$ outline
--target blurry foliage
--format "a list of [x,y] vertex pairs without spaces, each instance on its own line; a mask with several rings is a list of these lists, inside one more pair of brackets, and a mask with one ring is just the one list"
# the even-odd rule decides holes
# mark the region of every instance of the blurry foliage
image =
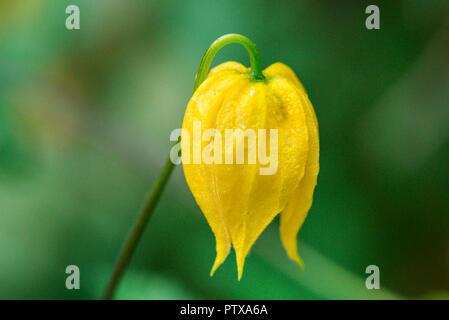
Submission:
[[[225,33],[238,32],[256,41],[265,66],[280,60],[293,68],[306,86],[320,122],[321,170],[314,204],[300,235],[299,251],[305,251],[306,271],[301,274],[283,252],[276,232],[277,220],[262,236],[248,258],[244,279],[237,283],[233,254],[211,280],[208,273],[215,255],[213,236],[188,190],[179,167],[172,178],[120,288],[117,298],[156,299],[199,298],[270,299],[369,298],[363,288],[366,265],[377,264],[381,271],[381,287],[407,297],[447,297],[449,286],[448,160],[449,152],[449,53],[447,47],[449,36],[448,1],[375,1],[381,11],[381,30],[369,31],[364,28],[366,6],[372,2],[298,1],[104,1],[30,1],[2,0],[0,10],[0,298],[99,298],[122,242],[149,187],[169,153],[169,131],[180,126],[201,56],[212,40]],[[81,269],[81,291],[65,290],[65,266],[76,263]],[[65,7],[77,3],[81,10],[81,31],[65,30]],[[219,52],[214,65],[229,59],[249,63],[244,49],[231,45]],[[332,261],[349,274],[333,275],[326,267]],[[301,243],[306,243],[327,258],[320,258]],[[387,290],[371,297],[388,297]]]

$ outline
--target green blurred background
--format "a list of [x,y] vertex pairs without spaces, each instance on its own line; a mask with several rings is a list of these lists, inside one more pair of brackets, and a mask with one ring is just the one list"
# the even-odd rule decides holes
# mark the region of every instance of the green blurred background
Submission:
[[[279,240],[277,218],[262,235],[248,256],[242,281],[238,282],[233,252],[212,279],[208,274],[215,256],[214,237],[186,185],[181,168],[176,168],[120,287],[117,297],[127,299],[309,299],[448,298],[449,284],[449,166],[449,1],[390,1],[225,1],[69,0],[48,1],[2,0],[0,4],[0,299],[99,299],[122,243],[145,196],[166,159],[170,147],[169,132],[179,127],[192,89],[194,77],[203,53],[213,40],[225,33],[242,33],[257,43],[264,66],[280,60],[294,69],[308,91],[320,123],[321,169],[313,207],[299,235],[299,251],[307,267],[303,272],[286,256]],[[220,50],[214,65],[231,59],[249,65],[246,51],[237,44]],[[81,30],[69,31],[65,28],[66,6],[77,3],[81,12]],[[381,290],[365,289],[365,268],[372,263],[380,267]],[[81,290],[65,289],[66,265],[77,264],[81,272]],[[365,29],[365,7],[370,4],[379,5],[381,30]]]

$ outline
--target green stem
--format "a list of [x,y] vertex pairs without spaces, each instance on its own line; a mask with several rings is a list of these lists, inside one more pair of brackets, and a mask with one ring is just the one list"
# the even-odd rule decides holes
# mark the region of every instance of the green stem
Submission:
[[195,89],[206,79],[209,69],[213,59],[218,51],[226,45],[233,43],[241,44],[247,51],[249,55],[250,59],[251,76],[253,80],[258,81],[263,81],[265,78],[262,71],[259,53],[256,46],[251,40],[244,36],[239,34],[226,34],[214,41],[204,55],[199,68],[195,82]]
[[155,184],[152,191],[148,196],[131,230],[122,248],[118,259],[104,295],[104,299],[108,300],[113,298],[116,288],[120,281],[131,259],[133,253],[140,239],[161,195],[168,180],[174,168],[174,165],[169,158],[165,164],[158,179]]
[[[112,299],[119,283],[129,263],[148,222],[151,217],[174,168],[174,163],[168,158],[151,192],[147,198],[122,248],[104,294],[103,298],[107,300]],[[214,57],[219,50],[226,45],[232,43],[237,43],[243,45],[248,52],[250,57],[251,76],[254,81],[261,81],[265,79],[262,72],[259,54],[255,44],[247,38],[238,34],[227,34],[214,41],[204,55],[198,70],[197,76],[194,85],[193,93],[206,78],[211,64]]]

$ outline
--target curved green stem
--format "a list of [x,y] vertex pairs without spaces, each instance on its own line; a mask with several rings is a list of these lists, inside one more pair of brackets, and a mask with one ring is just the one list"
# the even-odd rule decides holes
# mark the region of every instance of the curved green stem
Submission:
[[262,71],[259,53],[257,48],[253,42],[245,36],[238,34],[226,34],[215,40],[211,45],[204,55],[202,60],[196,77],[195,84],[195,90],[206,78],[211,64],[213,59],[219,50],[226,45],[233,43],[241,44],[247,51],[249,55],[250,59],[251,76],[253,80],[257,81],[261,81],[265,79]]
[[[151,217],[169,178],[174,168],[174,163],[168,158],[161,173],[152,190],[145,202],[122,248],[104,294],[103,298],[108,300],[112,299],[119,283],[129,263],[148,222]],[[193,93],[206,78],[211,64],[214,57],[219,50],[226,45],[232,43],[237,43],[243,45],[249,53],[251,70],[250,74],[253,80],[260,81],[265,79],[262,72],[258,50],[253,42],[244,36],[237,34],[228,34],[219,38],[213,42],[204,55],[198,70],[194,85]]]

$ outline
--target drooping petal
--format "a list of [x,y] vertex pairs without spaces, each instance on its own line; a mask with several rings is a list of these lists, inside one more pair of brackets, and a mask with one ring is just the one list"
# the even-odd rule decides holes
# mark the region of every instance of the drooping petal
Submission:
[[[254,153],[254,140],[251,144],[249,137],[245,139],[244,132],[252,133],[245,130],[256,130],[265,126],[266,117],[263,92],[260,88],[254,88],[249,84],[229,93],[217,116],[216,128],[224,135],[224,141],[229,144],[223,143],[223,164],[214,164],[213,169],[213,174],[215,178],[217,194],[220,199],[220,205],[236,254],[239,276],[239,280],[243,270],[243,264],[245,256],[243,243],[246,237],[248,223],[247,216],[251,205],[249,201],[254,182],[258,174],[258,165],[249,163],[237,164],[237,150],[242,147],[245,154],[249,154],[249,150]],[[241,129],[241,135],[226,137],[226,132],[234,133],[236,129]]]
[[[217,130],[224,132],[228,129],[234,130],[240,129],[244,132],[252,128],[257,136],[252,145],[245,145],[245,154],[250,154],[249,150],[254,150],[259,147],[260,129],[266,129],[266,155],[273,153],[276,157],[270,160],[270,165],[275,166],[275,170],[260,175],[262,167],[267,169],[267,164],[261,164],[259,153],[255,164],[248,164],[248,158],[244,164],[214,165],[214,174],[221,207],[236,253],[239,280],[242,274],[245,259],[250,249],[261,233],[278,213],[282,211],[304,173],[307,154],[307,130],[304,112],[297,97],[291,95],[283,100],[279,99],[281,82],[276,81],[267,86],[265,83],[251,83],[247,87],[229,94],[217,116]],[[246,141],[241,137],[231,151],[235,155],[237,147]],[[277,138],[277,144],[275,150],[270,149],[271,139]],[[277,129],[277,135],[271,136],[270,129]]]
[[[318,125],[313,107],[303,89],[298,88],[297,93],[301,98],[305,109],[308,126],[309,138],[309,153],[304,176],[297,189],[293,197],[280,215],[280,233],[282,242],[290,258],[295,261],[303,268],[303,263],[297,252],[297,235],[305,219],[312,204],[314,190],[317,183],[317,178],[319,170],[319,142]],[[296,86],[292,82],[292,87]]]
[[[232,72],[232,70],[225,70],[209,77],[201,84],[192,97],[187,107],[183,123],[183,130],[187,131],[190,135],[182,137],[181,148],[184,160],[187,156],[191,163],[183,163],[183,167],[186,180],[188,185],[207,220],[216,238],[216,247],[217,255],[213,266],[211,270],[211,276],[220,264],[226,259],[230,249],[230,238],[222,214],[219,209],[217,195],[216,191],[214,190],[213,179],[211,172],[211,166],[202,162],[198,164],[193,163],[194,155],[194,144],[199,142],[201,145],[201,135],[198,140],[194,142],[194,125],[200,123],[202,132],[213,127],[215,118],[222,101],[228,92],[233,90],[236,84],[241,83],[246,80],[244,76],[240,74]],[[202,153],[203,146],[199,145]]]

